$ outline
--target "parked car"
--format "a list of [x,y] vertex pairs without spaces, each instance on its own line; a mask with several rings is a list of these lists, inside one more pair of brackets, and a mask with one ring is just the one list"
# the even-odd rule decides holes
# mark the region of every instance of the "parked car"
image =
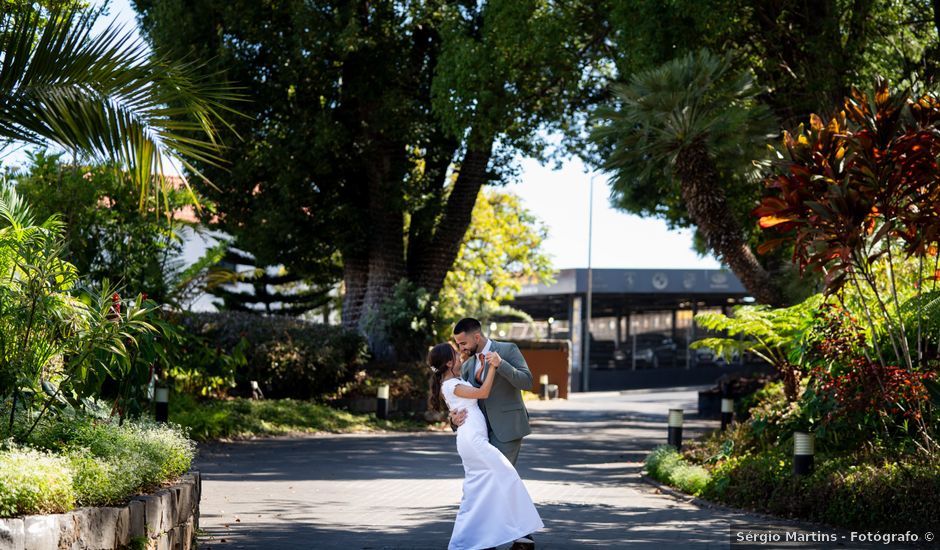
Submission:
[[681,346],[677,355],[677,361],[679,366],[686,366],[687,362],[691,366],[712,366],[718,364],[725,364],[725,359],[713,350],[708,348],[701,348],[689,349],[685,346]]
[[[658,333],[648,334],[650,333],[636,335],[636,368],[657,368],[661,366],[673,366],[677,356],[677,344],[670,338]],[[630,369],[633,365],[632,355],[634,343],[632,336],[622,343],[621,349],[615,351],[615,361]]]
[[693,350],[693,358],[696,365],[711,364],[716,363],[719,358],[715,352],[708,348],[697,348]]

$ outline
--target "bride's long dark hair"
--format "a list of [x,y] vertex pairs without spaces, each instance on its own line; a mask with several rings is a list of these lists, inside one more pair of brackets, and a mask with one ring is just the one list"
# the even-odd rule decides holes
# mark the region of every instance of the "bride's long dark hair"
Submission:
[[432,372],[429,383],[429,390],[428,409],[432,411],[447,411],[446,404],[441,396],[441,386],[443,375],[448,370],[447,363],[458,358],[456,351],[450,343],[441,343],[433,347],[429,352],[426,360]]

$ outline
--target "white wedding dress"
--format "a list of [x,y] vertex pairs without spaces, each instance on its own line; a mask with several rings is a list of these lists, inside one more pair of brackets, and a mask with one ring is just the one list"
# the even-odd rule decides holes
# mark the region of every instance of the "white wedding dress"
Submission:
[[472,550],[498,546],[532,533],[541,528],[543,524],[527,491],[516,470],[504,455],[489,443],[486,421],[476,399],[461,398],[454,393],[456,385],[462,384],[472,387],[470,383],[458,378],[451,378],[442,383],[442,393],[450,411],[467,410],[466,420],[457,430],[457,450],[462,460],[465,472],[463,495],[448,550]]

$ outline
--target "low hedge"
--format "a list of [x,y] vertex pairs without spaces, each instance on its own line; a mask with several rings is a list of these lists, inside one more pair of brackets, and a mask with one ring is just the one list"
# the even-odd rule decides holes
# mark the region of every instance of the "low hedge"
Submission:
[[9,446],[4,450],[0,450],[0,517],[9,517],[24,514],[38,514],[62,512],[72,508],[76,500],[71,465],[67,458],[35,449]]
[[145,420],[125,421],[123,425],[105,420],[79,417],[65,422],[46,422],[30,439],[30,445],[18,445],[8,441],[0,449],[0,517],[41,513],[56,513],[70,510],[76,506],[97,506],[121,503],[133,495],[148,492],[188,471],[195,456],[195,446],[182,429]]
[[[681,456],[663,451],[650,459],[662,465],[650,469],[653,476],[685,491],[715,502],[784,517],[797,518],[845,528],[911,531],[936,529],[940,522],[940,456],[927,454],[910,446],[895,448],[874,440],[860,449],[847,451],[829,439],[819,437],[816,442],[815,470],[809,476],[793,475],[792,434],[799,426],[799,408],[786,402],[779,384],[771,384],[756,394],[751,403],[749,420],[734,424],[728,431],[711,433],[700,439],[687,442]],[[673,472],[677,466],[705,468],[709,479],[703,486],[683,484]],[[653,475],[659,470],[666,470],[668,475]]]
[[816,456],[816,469],[811,475],[800,477],[792,475],[792,460],[785,452],[748,455],[728,459],[711,470],[711,480],[700,494],[704,498],[737,507],[848,528],[906,531],[933,528],[940,524],[940,462],[927,460],[919,461],[909,456],[900,458],[908,462],[859,455],[829,456],[821,453]]
[[654,479],[676,487],[683,491],[696,496],[701,493],[710,480],[710,475],[703,467],[691,464],[673,447],[667,445],[658,447],[649,454],[645,463],[648,474]]
[[268,398],[312,399],[334,392],[342,385],[350,381],[367,358],[367,343],[360,334],[335,326],[308,323],[291,317],[261,315],[228,311],[219,313],[211,312],[194,313],[180,317],[179,322],[189,330],[204,337],[223,350],[230,353],[244,340],[243,351],[248,365],[237,370],[235,376],[238,392],[246,396],[250,391],[250,381],[257,381]]
[[337,409],[318,403],[288,399],[258,401],[241,398],[222,400],[199,400],[187,395],[173,395],[170,404],[170,420],[186,427],[191,437],[199,441],[225,438],[232,439],[319,432],[342,433],[376,431],[419,431],[428,429],[427,423],[408,419],[384,420],[376,418],[375,413],[357,414]]

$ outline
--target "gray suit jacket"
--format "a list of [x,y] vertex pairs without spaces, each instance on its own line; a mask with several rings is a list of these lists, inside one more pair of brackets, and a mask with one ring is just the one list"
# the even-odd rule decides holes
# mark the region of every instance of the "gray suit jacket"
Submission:
[[[531,433],[527,411],[520,390],[531,390],[533,384],[532,375],[521,353],[515,344],[491,341],[491,350],[499,354],[502,360],[497,372],[489,397],[479,402],[493,434],[499,441],[507,442],[517,440]],[[481,385],[474,379],[474,373],[478,365],[478,359],[475,355],[461,365],[461,375],[463,379],[478,387]],[[490,366],[485,366],[483,376],[484,380]]]

